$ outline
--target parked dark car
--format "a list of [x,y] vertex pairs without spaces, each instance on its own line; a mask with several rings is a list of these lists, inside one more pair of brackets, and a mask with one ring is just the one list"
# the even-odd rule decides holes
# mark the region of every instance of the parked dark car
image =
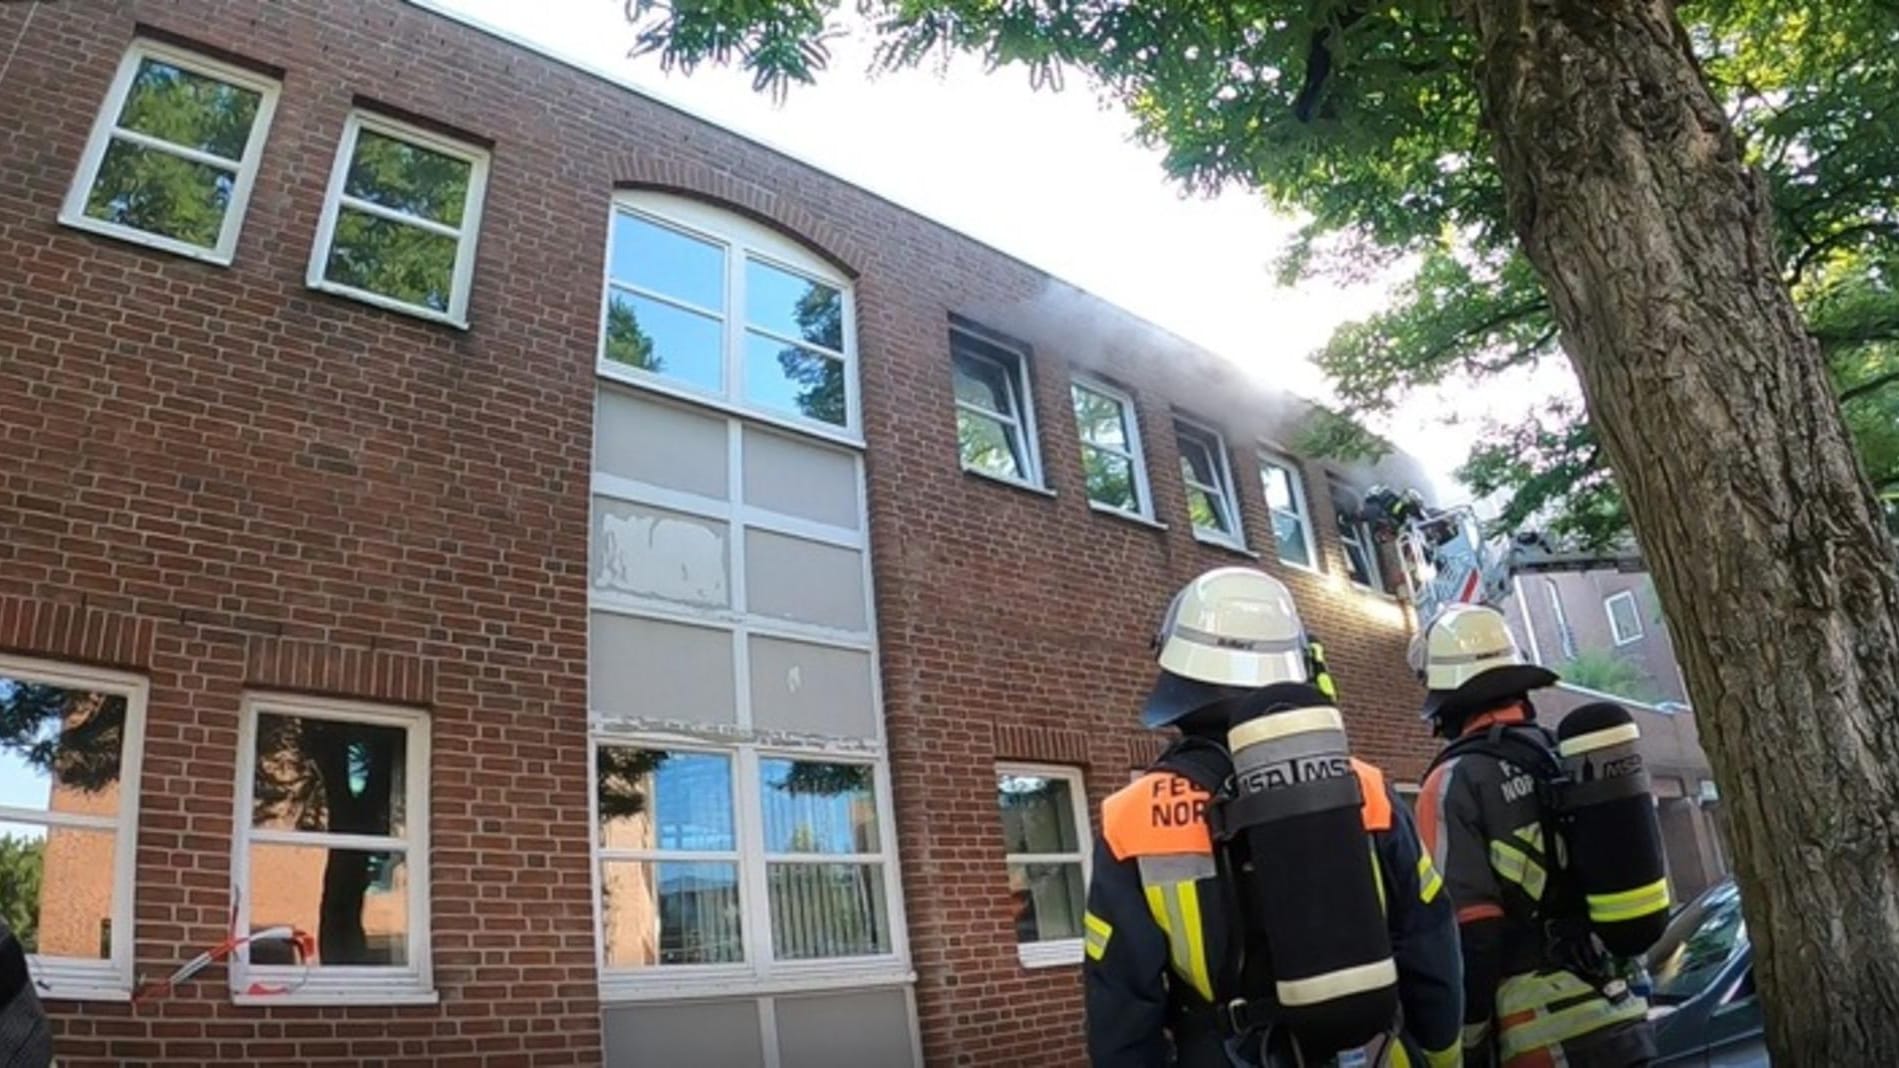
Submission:
[[1760,1005],[1754,984],[1751,947],[1737,887],[1730,881],[1711,887],[1675,914],[1646,960],[1652,983],[1650,1001],[1659,1052],[1656,1068],[1766,1068],[1769,1064]]

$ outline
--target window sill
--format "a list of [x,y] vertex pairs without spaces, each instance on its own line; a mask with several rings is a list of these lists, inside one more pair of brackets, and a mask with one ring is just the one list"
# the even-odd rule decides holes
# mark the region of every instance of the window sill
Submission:
[[1205,546],[1231,553],[1257,561],[1261,558],[1259,553],[1252,550],[1243,543],[1232,539],[1206,533],[1196,527],[1194,534],[1196,542]]
[[914,971],[878,967],[870,969],[830,969],[803,974],[779,975],[766,979],[744,976],[686,979],[661,975],[639,976],[606,974],[599,983],[599,998],[604,1003],[633,1003],[726,997],[760,996],[831,990],[860,989],[910,985],[917,981]]
[[1275,554],[1275,559],[1281,564],[1296,571],[1309,575],[1322,577],[1324,573],[1320,567],[1310,563],[1306,563]]
[[57,218],[61,224],[73,229],[169,253],[220,267],[229,267],[235,258],[231,252],[208,249],[132,228],[100,220],[84,215],[73,215],[63,211]]
[[35,979],[30,984],[41,1001],[56,1001],[110,1003],[125,1003],[131,1001],[132,993],[131,988],[108,981],[93,983],[69,979],[46,981]]
[[436,311],[349,286],[335,283],[319,278],[312,278],[308,280],[309,288],[314,290],[376,307],[465,332],[470,329],[466,317]]
[[980,468],[965,465],[961,468],[965,475],[1012,489],[1054,500],[1057,495],[1053,490],[1030,481],[999,475]]
[[1169,529],[1166,524],[1142,514],[1134,513],[1102,504],[1091,500],[1088,505],[1093,513],[1118,519],[1154,530],[1164,532]]
[[1024,968],[1039,969],[1080,965],[1084,956],[1083,942],[1079,939],[1060,940],[1022,944],[1018,944],[1018,959]]
[[306,989],[282,994],[255,994],[232,992],[231,1003],[238,1006],[299,1006],[303,1005],[380,1006],[433,1005],[441,1003],[439,993],[433,990],[385,991],[340,989],[311,991]]

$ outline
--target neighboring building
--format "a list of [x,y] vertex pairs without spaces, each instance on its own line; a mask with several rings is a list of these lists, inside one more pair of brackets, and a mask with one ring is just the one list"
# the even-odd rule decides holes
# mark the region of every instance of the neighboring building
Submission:
[[1685,900],[1730,871],[1719,797],[1697,727],[1652,580],[1645,574],[1599,571],[1521,576],[1505,611],[1531,657],[1565,676],[1565,686],[1538,701],[1545,718],[1553,722],[1567,710],[1610,693],[1632,708],[1643,733],[1643,752],[1652,777],[1676,897]]
[[[41,891],[0,896],[41,923],[34,970],[57,1022],[62,1064],[260,1063],[1044,1065],[1078,1054],[1082,895],[1097,804],[1159,749],[1135,718],[1152,673],[1149,638],[1173,589],[1206,567],[1256,563],[1285,578],[1329,651],[1357,748],[1403,782],[1420,778],[1430,752],[1405,654],[1412,628],[1368,531],[1336,515],[1365,485],[1421,482],[1405,460],[1338,470],[1288,452],[1306,408],[1131,315],[832,176],[512,41],[417,5],[129,1],[0,5],[0,40],[19,41],[0,79],[0,528],[0,698],[49,745],[0,747],[0,858],[43,875]],[[149,1006],[127,994],[229,936],[281,923],[316,936],[313,961],[261,943]]]

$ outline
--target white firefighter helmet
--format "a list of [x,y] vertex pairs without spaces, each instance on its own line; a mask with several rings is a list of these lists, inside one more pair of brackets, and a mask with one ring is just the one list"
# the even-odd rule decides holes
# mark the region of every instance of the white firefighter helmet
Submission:
[[1307,681],[1307,639],[1289,590],[1278,580],[1256,568],[1228,567],[1208,571],[1188,583],[1173,599],[1156,638],[1163,675],[1143,717],[1149,727],[1164,726],[1183,717],[1205,698],[1207,686],[1250,690],[1276,683]]
[[1545,668],[1526,662],[1503,615],[1496,609],[1481,605],[1458,604],[1449,606],[1430,623],[1414,651],[1414,667],[1419,669],[1428,692],[1422,717],[1434,721],[1450,710],[1477,710],[1557,683],[1558,676]]

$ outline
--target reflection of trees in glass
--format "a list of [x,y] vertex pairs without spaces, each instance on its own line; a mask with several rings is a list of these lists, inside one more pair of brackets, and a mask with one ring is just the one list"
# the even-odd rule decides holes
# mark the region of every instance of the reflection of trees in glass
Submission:
[[117,122],[119,126],[235,161],[241,159],[261,100],[260,94],[149,58],[142,61]]
[[633,305],[616,294],[609,301],[606,352],[608,360],[656,373],[665,371],[664,359],[656,353],[654,340],[639,324]]
[[0,747],[18,754],[31,770],[50,776],[57,785],[93,794],[118,783],[127,703],[122,695],[75,691],[56,686],[0,678]]
[[[258,717],[257,759],[253,783],[253,820],[260,826],[288,816],[297,829],[334,833],[389,836],[401,833],[395,818],[414,819],[420,814],[403,813],[398,790],[405,774],[407,733],[402,729],[351,722],[266,714]],[[362,917],[365,895],[382,874],[371,851],[333,848],[327,849],[316,933],[320,959],[335,963],[369,960],[368,941]]]
[[600,746],[596,752],[595,765],[599,818],[604,823],[641,814],[647,810],[646,781],[670,756],[664,751],[620,747]]
[[44,839],[0,834],[0,919],[14,934],[28,953],[37,953],[37,930],[44,864]]
[[472,170],[469,163],[364,128],[359,133],[344,190],[351,196],[450,226],[460,226]]
[[1085,445],[1082,450],[1086,489],[1090,500],[1127,510],[1135,510],[1138,506],[1133,483],[1131,462],[1124,457]]
[[339,209],[325,277],[333,282],[442,312],[449,307],[458,242],[454,238],[344,207]]
[[[813,418],[839,425],[846,423],[845,384],[842,361],[788,346],[776,355],[786,379],[800,387],[795,403],[801,412]],[[837,348],[842,346],[842,301],[838,292],[813,284],[802,294],[795,307],[794,314],[802,337]]]

